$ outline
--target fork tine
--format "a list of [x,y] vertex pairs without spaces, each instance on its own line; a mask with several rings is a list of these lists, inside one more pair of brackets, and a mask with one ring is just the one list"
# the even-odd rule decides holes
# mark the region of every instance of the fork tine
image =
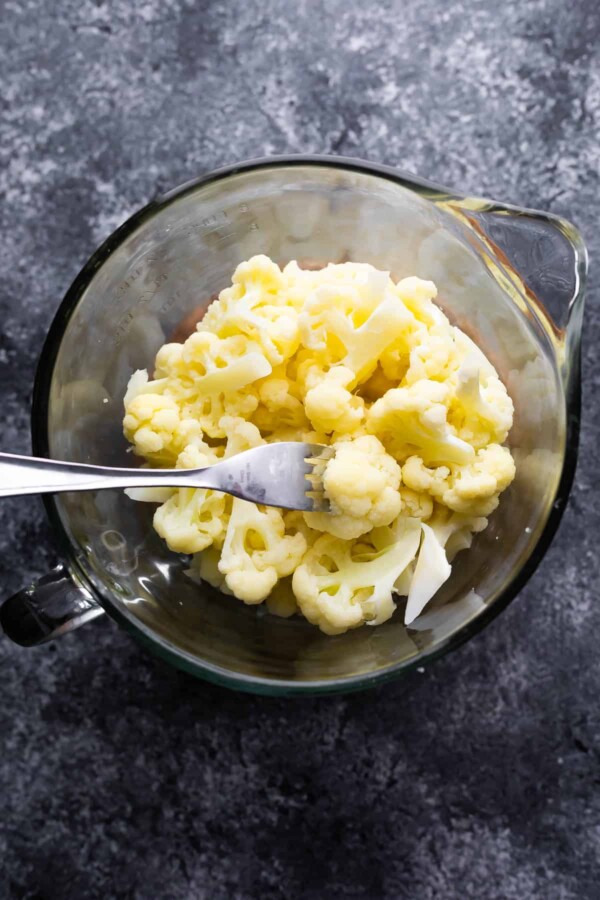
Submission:
[[311,445],[311,456],[307,457],[306,461],[309,465],[308,471],[305,475],[305,480],[309,485],[305,493],[312,503],[312,511],[321,511],[328,512],[330,509],[330,504],[325,495],[323,483],[323,478],[327,464],[333,457],[335,452],[331,447],[316,445]]
[[287,509],[326,511],[330,508],[323,489],[323,477],[327,463],[334,454],[330,448],[314,444],[298,442],[275,442],[257,447],[223,460],[206,469],[198,470],[177,470],[177,484],[184,482],[187,486],[224,491],[237,497],[259,504]]

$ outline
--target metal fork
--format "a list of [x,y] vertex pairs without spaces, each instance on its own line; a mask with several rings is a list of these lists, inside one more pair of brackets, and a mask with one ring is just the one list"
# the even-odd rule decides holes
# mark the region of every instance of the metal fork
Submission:
[[309,511],[329,511],[329,504],[324,494],[322,478],[327,461],[333,456],[333,450],[323,445],[300,442],[281,442],[259,446],[205,468],[187,469],[142,469],[106,467],[0,453],[0,497],[40,493],[48,493],[140,487],[206,488],[221,491],[262,505]]

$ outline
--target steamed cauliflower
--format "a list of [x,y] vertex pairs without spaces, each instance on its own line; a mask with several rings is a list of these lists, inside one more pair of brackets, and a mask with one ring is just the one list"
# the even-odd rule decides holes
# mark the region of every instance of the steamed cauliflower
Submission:
[[363,399],[352,394],[348,387],[355,377],[353,371],[344,366],[334,366],[312,387],[305,393],[304,404],[306,414],[316,430],[326,433],[336,432],[342,434],[348,434],[354,432],[360,425],[365,415],[365,405]]
[[125,397],[124,432],[135,453],[152,466],[205,467],[266,442],[286,440],[332,444],[336,453],[323,470],[323,485],[331,513],[287,511],[261,507],[209,490],[182,489],[129,491],[131,498],[158,503],[153,526],[174,552],[193,555],[188,575],[252,605],[265,602],[270,612],[286,617],[298,612],[329,635],[367,624],[376,625],[391,617],[397,597],[406,596],[405,622],[411,623],[450,576],[452,559],[481,531],[516,473],[513,458],[504,443],[512,426],[513,404],[493,366],[473,341],[450,322],[436,302],[436,284],[413,276],[395,283],[389,274],[359,263],[330,264],[319,270],[304,270],[292,261],[282,269],[266,256],[256,256],[238,265],[230,284],[209,307],[195,332],[182,343],[168,343],[159,349],[151,379],[144,370],[133,373]]
[[389,525],[400,513],[402,502],[399,490],[401,470],[397,462],[386,453],[381,443],[374,436],[366,435],[352,441],[335,444],[336,454],[326,467],[323,479],[325,493],[330,501],[333,514],[321,512],[305,512],[305,519],[309,526],[319,531],[327,532],[339,538],[351,540],[379,526]]
[[225,577],[225,583],[236,596],[248,604],[260,603],[269,595],[280,577],[290,575],[299,564],[307,548],[304,536],[299,531],[292,535],[285,533],[285,525],[281,512],[273,508],[259,509],[255,504],[235,498],[225,537],[218,569]]

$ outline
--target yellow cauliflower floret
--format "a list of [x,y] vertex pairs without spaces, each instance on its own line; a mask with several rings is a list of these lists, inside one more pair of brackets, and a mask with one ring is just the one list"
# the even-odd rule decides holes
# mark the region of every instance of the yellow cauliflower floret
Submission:
[[304,402],[307,415],[315,429],[327,433],[336,432],[351,433],[360,425],[364,417],[364,400],[348,391],[348,386],[355,379],[352,371],[344,366],[336,366],[328,371],[319,382],[307,391]]
[[265,443],[261,436],[259,429],[252,423],[240,417],[226,415],[219,420],[219,427],[226,436],[226,444],[223,455],[224,458],[228,458],[237,454],[261,445]]
[[431,281],[424,280],[415,276],[410,276],[399,281],[395,287],[395,291],[406,307],[412,312],[416,319],[422,322],[429,328],[440,326],[449,325],[448,319],[440,308],[434,304],[433,300],[437,297],[437,286]]
[[441,466],[433,468],[428,468],[419,456],[410,456],[402,466],[402,478],[405,485],[414,491],[430,493],[434,499],[440,499],[448,488],[448,482],[450,474],[450,468],[446,466]]
[[258,388],[259,405],[252,419],[263,433],[272,433],[284,428],[301,428],[305,429],[309,427],[303,404],[298,395],[294,382],[286,375],[285,366],[279,366],[272,375],[262,381]]
[[449,490],[442,495],[444,504],[454,510],[480,516],[487,516],[496,508],[499,494],[506,489],[515,477],[515,465],[509,449],[496,444],[492,444],[477,451],[476,459],[472,463],[453,471]]
[[457,373],[457,385],[449,416],[459,436],[473,445],[478,450],[492,443],[500,444],[505,441],[513,422],[513,403],[501,381],[494,372],[482,372],[480,364],[476,357],[470,355],[463,363]]
[[305,519],[310,527],[349,540],[356,538],[376,527],[390,524],[400,513],[402,502],[399,490],[401,471],[395,460],[387,454],[378,439],[367,434],[352,441],[335,444],[336,455],[328,462],[323,477],[324,491],[331,504],[332,513],[314,512],[305,512]]
[[352,386],[368,378],[373,372],[382,353],[402,334],[411,332],[417,324],[413,315],[390,288],[392,284],[387,273],[372,271],[373,282],[366,291],[356,283],[329,283],[318,288],[307,301],[299,318],[302,339],[305,346],[324,353],[329,364],[339,362],[353,373]]
[[282,513],[285,525],[286,534],[294,535],[299,532],[304,536],[307,548],[312,546],[322,533],[312,528],[307,523],[303,512],[298,510],[283,510]]
[[221,337],[244,335],[257,344],[271,365],[277,365],[292,356],[299,347],[300,333],[296,310],[285,303],[284,298],[278,292],[285,282],[278,266],[266,257],[256,256],[239,265],[233,277],[233,287],[222,290],[218,300],[211,304],[198,327],[199,331],[212,333]]
[[404,380],[405,385],[410,385],[425,379],[447,380],[459,366],[460,358],[458,349],[454,343],[451,330],[448,328],[445,334],[427,334],[425,340],[418,344],[410,351],[409,364]]
[[393,597],[394,583],[414,558],[419,543],[420,527],[416,520],[407,519],[402,524],[402,531],[394,535],[393,542],[379,549],[372,547],[369,553],[361,543],[359,558],[353,558],[353,544],[328,534],[322,536],[307,553],[293,574],[292,585],[301,611],[305,617],[327,634],[339,634],[365,623],[376,625],[389,619],[395,608]]
[[433,500],[426,492],[418,491],[412,489],[403,484],[400,488],[400,493],[402,501],[402,513],[406,516],[427,520],[433,514]]
[[372,374],[383,352],[401,336],[406,336],[412,332],[416,324],[413,316],[395,295],[387,294],[366,321],[361,326],[347,334],[344,341],[347,352],[341,363],[354,373],[354,383],[362,382]]
[[367,416],[366,425],[369,432],[378,436],[384,445],[395,458],[401,461],[416,451],[424,459],[430,462],[466,462],[474,458],[474,450],[470,445],[456,436],[452,427],[447,422],[447,404],[451,390],[447,385],[435,381],[423,380],[409,386],[391,390],[373,404]]
[[136,453],[147,457],[159,453],[170,446],[181,422],[179,406],[172,398],[161,394],[151,393],[137,393],[129,403],[123,422],[125,437],[133,444]]
[[255,381],[268,375],[272,368],[258,344],[241,335],[220,338],[209,332],[195,332],[182,344],[166,344],[157,353],[155,374],[157,378],[179,378],[182,383],[181,387],[188,397],[198,394],[204,395],[229,394],[242,389]]
[[212,545],[193,556],[190,566],[184,573],[192,580],[197,583],[206,583],[224,594],[233,595],[225,583],[225,576],[219,571],[218,566],[221,554],[220,548],[215,545]]
[[219,458],[215,449],[206,444],[203,440],[199,440],[194,443],[189,443],[179,455],[176,462],[176,467],[186,469],[203,468],[217,462]]
[[187,418],[195,422],[199,432],[211,439],[223,439],[227,437],[221,423],[224,416],[231,416],[250,420],[258,405],[258,398],[253,394],[242,391],[222,396],[198,396],[188,403],[184,398],[180,402],[180,407]]
[[477,516],[487,516],[496,508],[499,494],[511,483],[515,475],[515,466],[511,455],[507,448],[493,444],[478,451],[473,461],[462,466],[454,465],[428,468],[420,457],[414,456],[409,458],[402,467],[402,477],[405,484],[413,490],[429,493],[433,498],[452,510]]
[[194,554],[217,542],[221,543],[227,523],[227,516],[232,500],[226,495],[212,491],[190,488],[181,488],[155,511],[153,523],[158,534],[163,537],[170,549],[177,553]]
[[279,580],[265,601],[268,610],[271,614],[279,617],[288,618],[297,613],[299,610],[296,598],[293,592],[290,576],[283,579]]
[[291,574],[299,563],[306,550],[306,542],[302,534],[286,535],[282,514],[274,508],[259,509],[255,504],[235,498],[219,563],[219,571],[224,574],[226,583],[236,597],[248,604],[260,603],[268,596],[279,578]]

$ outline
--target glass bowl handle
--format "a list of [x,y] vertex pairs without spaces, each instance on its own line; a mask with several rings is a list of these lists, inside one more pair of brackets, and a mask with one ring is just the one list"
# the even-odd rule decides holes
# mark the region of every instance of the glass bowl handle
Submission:
[[475,229],[491,246],[496,257],[519,278],[530,294],[543,308],[559,332],[577,332],[578,338],[581,327],[581,310],[587,272],[587,251],[581,235],[575,226],[567,220],[547,213],[501,205],[483,200],[478,209],[463,209]]
[[59,565],[49,573],[6,600],[0,607],[0,627],[11,640],[22,646],[35,646],[67,633],[102,614],[104,610],[84,587],[76,582],[67,569],[63,565]]

